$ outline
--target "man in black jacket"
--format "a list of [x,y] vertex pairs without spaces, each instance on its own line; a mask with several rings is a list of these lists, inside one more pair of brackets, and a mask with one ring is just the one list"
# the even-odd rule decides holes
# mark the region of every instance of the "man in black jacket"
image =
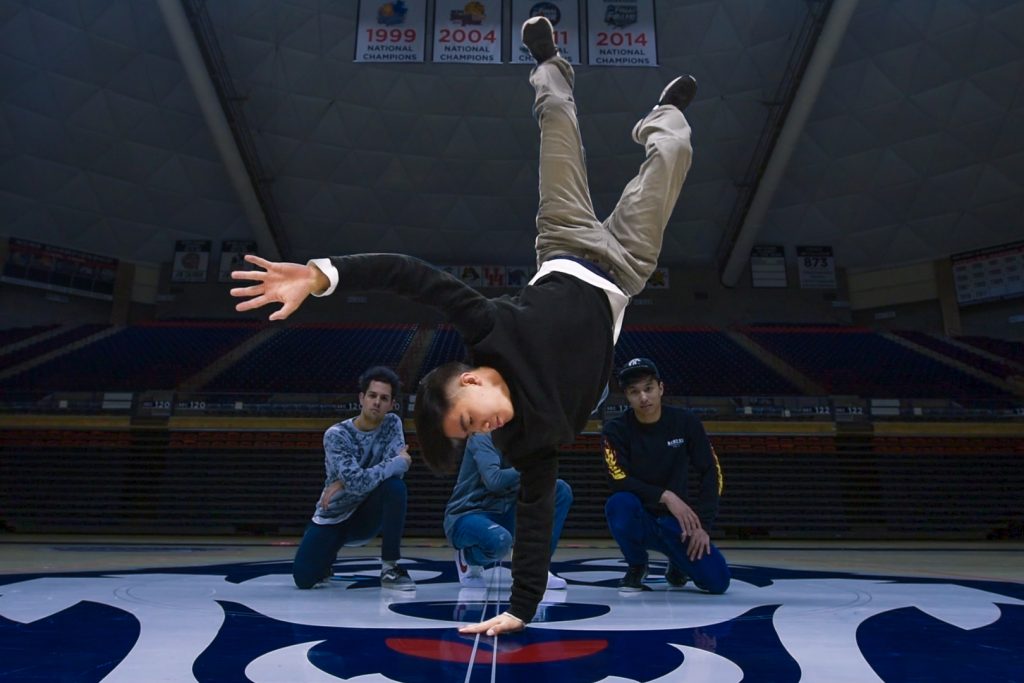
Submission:
[[[628,569],[619,586],[620,591],[642,591],[647,571],[649,549],[665,554],[670,562],[664,578],[671,586],[682,587],[690,577],[698,588],[717,594],[725,592],[730,582],[730,573],[724,557],[710,541],[708,533],[717,516],[722,477],[717,457],[698,418],[688,410],[662,404],[664,385],[654,362],[646,358],[635,358],[627,363],[618,373],[618,381],[632,409],[603,424],[602,443],[612,494],[606,504],[606,517],[612,534],[623,553]],[[688,477],[691,467],[699,477],[696,511],[686,502]]]
[[540,127],[540,200],[537,219],[538,273],[517,296],[488,299],[460,281],[412,257],[392,254],[362,255],[316,259],[307,264],[272,263],[253,255],[245,258],[266,271],[236,271],[232,277],[258,284],[231,290],[233,296],[250,298],[235,307],[241,312],[272,303],[284,304],[269,319],[286,319],[309,295],[326,296],[337,288],[390,291],[441,310],[462,334],[473,364],[446,364],[429,373],[418,388],[415,411],[417,435],[424,458],[434,471],[454,471],[469,434],[491,432],[494,443],[521,473],[512,571],[514,581],[508,612],[462,631],[492,635],[519,630],[533,617],[547,584],[557,468],[556,449],[582,431],[610,376],[615,344],[628,298],[640,292],[656,266],[664,231],[691,162],[690,128],[682,112],[696,93],[696,81],[690,76],[677,77],[664,89],[657,105],[633,128],[633,140],[645,147],[646,159],[610,216],[603,223],[595,217],[589,193],[572,89],[573,68],[557,54],[551,22],[540,16],[523,23],[522,39],[538,64],[529,77],[536,93],[534,111]]

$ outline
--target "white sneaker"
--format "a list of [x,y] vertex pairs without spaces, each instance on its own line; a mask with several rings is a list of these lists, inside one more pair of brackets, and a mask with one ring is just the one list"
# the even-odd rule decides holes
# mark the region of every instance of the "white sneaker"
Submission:
[[567,582],[563,579],[548,571],[547,583],[546,588],[549,590],[564,590],[567,586]]
[[483,567],[469,564],[465,557],[464,549],[457,549],[455,556],[455,561],[459,583],[463,586],[469,588],[486,588],[486,582],[483,575]]

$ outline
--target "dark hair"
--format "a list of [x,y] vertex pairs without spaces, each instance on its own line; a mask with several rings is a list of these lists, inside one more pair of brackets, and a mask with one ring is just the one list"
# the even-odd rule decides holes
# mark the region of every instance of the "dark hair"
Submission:
[[360,393],[365,393],[372,381],[377,381],[390,384],[392,392],[391,400],[396,400],[400,391],[400,380],[396,373],[388,367],[382,366],[373,366],[362,373],[358,379],[359,389]]
[[465,439],[450,438],[444,434],[444,418],[451,406],[449,395],[449,383],[461,373],[471,370],[471,366],[461,362],[451,362],[432,369],[419,383],[416,396],[414,412],[414,422],[422,456],[430,469],[437,474],[450,474],[455,472],[465,446]]

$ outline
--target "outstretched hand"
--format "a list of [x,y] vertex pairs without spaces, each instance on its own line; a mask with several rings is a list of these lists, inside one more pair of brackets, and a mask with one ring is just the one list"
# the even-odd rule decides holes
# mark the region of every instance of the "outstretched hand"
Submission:
[[246,261],[264,269],[248,271],[232,271],[231,276],[233,280],[254,281],[258,283],[250,286],[230,289],[231,297],[249,297],[235,306],[236,310],[240,312],[251,310],[273,303],[282,303],[282,307],[269,316],[269,320],[283,320],[290,316],[303,302],[310,293],[324,291],[329,285],[327,278],[316,266],[292,263],[272,262],[255,255],[249,254],[244,257]]

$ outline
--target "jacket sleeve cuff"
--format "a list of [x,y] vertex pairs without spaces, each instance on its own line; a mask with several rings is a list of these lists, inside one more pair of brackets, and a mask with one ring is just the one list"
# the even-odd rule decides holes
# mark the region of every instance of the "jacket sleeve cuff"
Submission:
[[526,624],[527,626],[527,621],[517,616],[509,611],[505,611],[502,615],[508,616],[521,622],[525,628]]
[[320,258],[316,259],[312,259],[306,264],[315,266],[330,280],[330,285],[323,293],[312,293],[316,297],[325,297],[331,295],[337,287],[339,281],[339,277],[337,269],[329,258]]

